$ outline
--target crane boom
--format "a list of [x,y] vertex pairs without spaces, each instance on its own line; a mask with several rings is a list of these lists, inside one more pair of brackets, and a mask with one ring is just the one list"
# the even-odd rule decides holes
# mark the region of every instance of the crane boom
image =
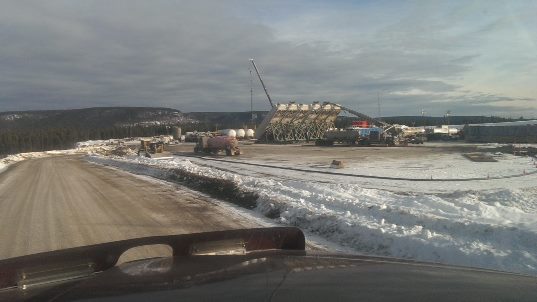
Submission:
[[351,109],[334,103],[330,103],[329,101],[330,104],[338,106],[344,110],[345,111],[365,120],[368,120],[369,122],[373,122],[378,124],[386,128],[392,126],[391,124],[381,121],[380,119],[371,117],[364,114]]
[[251,62],[256,72],[264,90],[271,106],[272,107],[274,107],[273,101],[272,100],[264,83],[261,77],[257,67],[254,61],[254,59],[250,59]]

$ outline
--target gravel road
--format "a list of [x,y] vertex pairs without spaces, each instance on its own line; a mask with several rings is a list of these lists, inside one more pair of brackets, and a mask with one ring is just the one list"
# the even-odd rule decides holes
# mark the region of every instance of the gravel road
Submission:
[[[91,164],[78,157],[70,156],[59,156],[26,161],[16,164],[0,175],[0,259],[72,247],[146,236],[176,234],[240,228],[257,227],[256,222],[250,222],[202,195],[180,187],[162,184],[142,179],[131,174]],[[167,256],[168,250],[162,247],[140,248],[121,258],[122,262],[142,257],[157,256],[163,253]]]

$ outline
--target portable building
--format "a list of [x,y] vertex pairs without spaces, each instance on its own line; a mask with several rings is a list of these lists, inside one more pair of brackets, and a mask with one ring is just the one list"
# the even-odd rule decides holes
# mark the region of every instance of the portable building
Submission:
[[529,121],[522,121],[495,123],[473,124],[468,124],[463,128],[465,140],[469,142],[480,142],[503,143],[537,143],[537,120],[533,120]]

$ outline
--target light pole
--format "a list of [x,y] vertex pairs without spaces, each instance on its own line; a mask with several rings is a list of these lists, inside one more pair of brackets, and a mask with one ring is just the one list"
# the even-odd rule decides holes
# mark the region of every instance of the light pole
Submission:
[[427,122],[426,124],[425,116],[426,112],[424,108],[422,108],[421,113],[421,122],[422,126],[426,126]]

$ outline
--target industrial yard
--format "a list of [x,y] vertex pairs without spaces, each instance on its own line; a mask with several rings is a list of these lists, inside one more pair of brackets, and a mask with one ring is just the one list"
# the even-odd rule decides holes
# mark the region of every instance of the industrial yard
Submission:
[[[0,173],[4,164],[7,168],[0,176],[0,196],[17,202],[5,205],[1,222],[16,229],[3,228],[0,237],[12,243],[1,250],[2,258],[136,237],[262,226],[297,226],[306,233],[308,251],[313,249],[320,253],[338,253],[392,257],[537,275],[537,225],[535,218],[537,211],[537,167],[534,157],[500,152],[510,146],[495,144],[472,144],[460,142],[430,142],[402,147],[354,146],[347,145],[317,146],[313,143],[281,144],[255,144],[250,140],[238,141],[241,155],[227,156],[224,151],[218,154],[193,152],[197,143],[171,142],[167,144],[151,143],[151,137],[134,139],[82,142],[77,149],[14,155],[0,161]],[[159,256],[170,252],[152,247],[122,256],[122,261]],[[32,183],[31,190],[15,189],[22,183]],[[138,147],[150,154],[137,153]],[[49,191],[50,187],[62,189]]]
[[[240,144],[241,148],[244,152],[239,159],[267,160],[270,161],[290,162],[306,160],[322,161],[324,163],[328,160],[336,158],[353,162],[363,162],[364,160],[382,157],[386,159],[409,158],[418,158],[427,154],[434,154],[438,152],[445,153],[458,153],[475,151],[478,147],[484,145],[468,144],[462,142],[450,143],[445,143],[441,142],[435,143],[429,143],[425,145],[416,145],[404,147],[396,147],[388,148],[371,146],[373,147],[339,146],[333,147],[317,146],[313,143],[293,144],[257,144],[246,142]],[[178,153],[187,153],[192,152],[194,144],[185,143],[184,144],[172,145],[168,146],[167,150]]]
[[[83,155],[79,160],[146,177],[177,187],[177,194],[189,189],[200,193],[191,203],[198,205],[203,204],[206,197],[212,198],[219,207],[231,207],[229,214],[246,225],[283,225],[297,226],[306,232],[310,246],[329,251],[384,256],[500,270],[537,275],[537,225],[534,218],[537,213],[537,165],[531,130],[534,122],[496,125],[448,125],[417,127],[390,123],[332,103],[297,104],[292,102],[274,106],[257,127],[183,132],[179,126],[169,127],[171,133],[157,136],[78,142],[75,149],[8,156],[0,162],[0,169],[22,160],[44,157]],[[352,124],[343,128],[335,128],[335,121],[342,110],[355,117]],[[487,129],[485,142],[475,143],[462,140],[466,128],[473,135],[485,133],[482,127]],[[504,140],[505,133],[511,133],[518,144],[501,144],[494,139]],[[218,209],[210,209],[209,216],[217,215]],[[28,249],[23,246],[18,246],[18,254]],[[9,192],[11,187],[4,185],[4,191]],[[102,239],[93,238],[88,244]]]
[[[526,144],[472,143],[454,139],[411,142],[419,136],[425,137],[425,128],[388,124],[355,112],[360,121],[345,129],[336,129],[325,123],[318,125],[315,121],[320,117],[333,119],[339,109],[289,104],[277,107],[266,117],[265,133],[259,129],[224,129],[213,132],[181,132],[180,127],[173,127],[171,135],[79,142],[74,150],[41,152],[9,156],[0,162],[0,171],[21,160],[30,160],[30,164],[14,165],[14,172],[7,170],[4,175],[16,174],[39,158],[68,156],[70,163],[87,162],[138,175],[177,187],[177,197],[187,189],[200,193],[191,204],[206,204],[206,198],[212,198],[218,208],[207,210],[211,218],[221,207],[228,208],[222,213],[246,225],[289,225],[299,227],[306,232],[310,247],[329,251],[393,257],[502,270],[537,275],[537,225],[534,218],[537,213],[537,163],[534,154],[536,145]],[[61,247],[73,245],[78,237],[66,234],[64,238],[50,244]],[[437,127],[432,135],[452,135],[456,127]],[[46,248],[15,245],[12,253],[22,253]],[[42,160],[38,165],[62,164],[63,160]],[[0,194],[9,194],[10,182],[0,188]],[[85,239],[85,244],[97,242],[103,237]],[[306,129],[325,129],[314,134]],[[131,233],[116,236],[129,238]]]
[[[207,187],[213,179],[213,186],[219,186],[221,181],[234,184],[239,192],[232,196],[250,196],[247,210],[255,217],[260,214],[273,223],[298,226],[309,234],[323,239],[328,250],[406,258],[519,272],[537,275],[536,249],[534,243],[537,239],[537,226],[535,222],[537,191],[537,170],[535,158],[499,152],[506,146],[494,144],[471,144],[458,142],[442,142],[403,147],[364,147],[346,146],[324,147],[311,144],[271,145],[240,142],[243,154],[236,156],[193,153],[194,143],[186,143],[167,146],[167,150],[174,155],[172,160],[162,160],[133,156],[105,156],[94,154],[86,158],[91,162],[186,185],[192,185],[192,180],[201,177]],[[464,154],[483,154],[491,156],[495,161],[473,161]],[[219,197],[233,204],[234,198],[226,198],[225,193]],[[332,166],[334,160],[342,162],[342,166]]]
[[155,1],[96,2],[92,1],[43,1],[38,5],[15,0],[5,4],[0,13],[5,46],[0,49],[0,241],[0,301],[113,299],[136,300],[241,300],[268,301],[323,300],[379,301],[480,300],[537,301],[537,85],[535,4],[531,1],[325,1]]
[[[273,177],[309,181],[316,183],[358,184],[363,188],[376,188],[385,191],[406,192],[426,192],[437,193],[467,190],[499,189],[505,188],[508,183],[509,188],[530,186],[534,185],[536,168],[534,158],[525,156],[517,156],[496,151],[499,146],[492,144],[438,143],[429,143],[425,145],[387,148],[383,147],[320,147],[309,144],[303,145],[241,145],[244,154],[239,157],[207,156],[192,155],[188,146],[177,147],[178,151],[173,152],[176,160],[187,160],[198,165],[215,168],[241,175],[251,175],[263,177]],[[491,154],[495,162],[474,162],[463,156],[470,153]],[[334,168],[331,164],[334,160],[341,161],[343,166]]]
[[[491,124],[411,126],[389,122],[331,102],[294,103],[273,103],[258,72],[271,108],[259,124],[244,124],[242,128],[198,129],[183,132],[179,124],[165,125],[162,135],[78,142],[75,149],[12,155],[0,160],[0,172],[13,164],[15,170],[7,169],[7,173],[24,178],[32,166],[38,166],[41,174],[35,181],[40,192],[30,196],[11,188],[17,183],[3,174],[4,184],[0,183],[0,196],[37,202],[32,196],[43,193],[48,185],[58,186],[81,202],[99,193],[106,198],[94,197],[113,211],[91,210],[99,215],[93,218],[82,215],[89,225],[95,219],[123,222],[121,218],[109,218],[110,214],[121,216],[117,210],[120,203],[134,210],[127,210],[126,218],[139,217],[144,223],[137,232],[116,232],[117,240],[142,234],[183,232],[206,221],[215,229],[278,225],[295,226],[305,231],[309,249],[400,258],[490,269],[537,275],[537,222],[537,166],[534,121]],[[193,206],[198,212],[190,214],[181,209],[164,213],[162,207],[155,209],[147,206],[154,201],[145,195],[137,208],[130,201],[130,186],[136,187],[135,180],[128,185],[112,180],[89,193],[81,183],[97,183],[102,179],[130,173],[145,177],[144,181],[158,183],[152,192],[171,186],[160,202],[170,209],[176,201],[184,207]],[[80,239],[76,232],[69,232],[45,245],[24,246],[26,241],[39,242],[21,235],[30,233],[24,226],[27,216],[19,223],[18,242],[3,254],[10,256],[54,248],[88,244],[103,241],[108,230]],[[77,181],[73,176],[48,184],[48,170],[57,171],[66,163],[86,172]],[[64,227],[56,225],[52,214],[40,218],[55,232]],[[70,181],[84,194],[84,198],[76,198],[77,193],[63,184]],[[349,125],[336,127],[340,113],[346,114]],[[47,197],[69,203],[70,199],[61,194]],[[19,214],[14,217],[33,214],[23,209],[13,208]],[[150,218],[142,212],[140,206],[148,208]],[[136,222],[126,221],[131,229]],[[29,159],[29,163],[14,164]],[[183,198],[186,191],[191,198]],[[188,221],[185,226],[177,221]],[[125,187],[118,191],[115,186]],[[0,234],[7,237],[12,233]]]

